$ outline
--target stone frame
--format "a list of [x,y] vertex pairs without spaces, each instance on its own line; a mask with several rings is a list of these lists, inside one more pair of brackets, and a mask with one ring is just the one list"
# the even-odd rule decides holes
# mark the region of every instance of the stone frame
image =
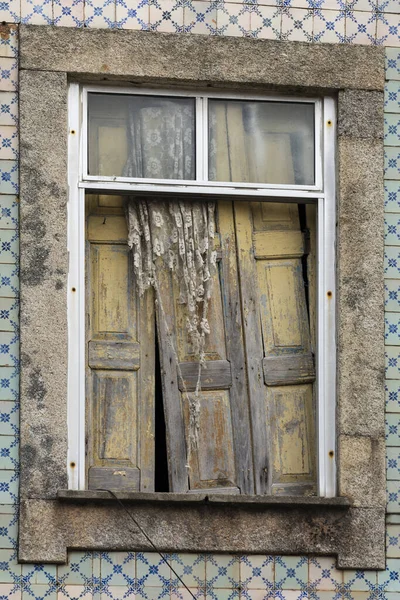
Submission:
[[220,496],[161,494],[121,494],[128,511],[132,510],[159,550],[168,551],[312,554],[335,555],[340,568],[377,569],[385,568],[385,479],[383,281],[383,121],[384,49],[377,47],[299,43],[135,31],[83,29],[22,25],[20,29],[21,336],[21,502],[19,556],[21,562],[66,562],[68,549],[152,550],[140,532],[132,532],[130,519],[122,505],[103,492],[67,492],[67,300],[66,289],[68,266],[67,237],[67,81],[108,81],[152,85],[288,92],[295,94],[338,94],[337,185],[338,218],[337,239],[337,453],[339,498],[236,498]]

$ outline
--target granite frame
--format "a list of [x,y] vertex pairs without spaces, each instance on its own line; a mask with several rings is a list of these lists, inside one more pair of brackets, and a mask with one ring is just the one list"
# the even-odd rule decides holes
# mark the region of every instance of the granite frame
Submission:
[[[335,555],[340,568],[377,569],[385,568],[385,478],[383,261],[383,120],[384,50],[378,47],[318,44],[116,30],[83,29],[21,25],[20,32],[21,340],[21,453],[19,561],[65,563],[68,549],[150,550],[149,543],[133,527],[127,512],[132,511],[160,550],[169,551],[311,554]],[[67,485],[67,200],[67,81],[130,83],[135,86],[171,86],[322,95],[338,95],[337,181],[337,441],[339,500],[316,499],[312,502],[289,498],[279,503],[266,498],[244,499],[197,495],[191,498],[127,495],[122,503],[99,494],[65,492]]]

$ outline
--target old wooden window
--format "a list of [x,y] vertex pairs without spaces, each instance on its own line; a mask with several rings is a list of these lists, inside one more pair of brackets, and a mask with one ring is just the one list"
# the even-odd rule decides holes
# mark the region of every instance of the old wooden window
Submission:
[[[215,492],[242,494],[309,495],[335,496],[335,434],[334,195],[334,103],[332,99],[247,96],[73,86],[70,90],[70,128],[82,133],[70,147],[70,289],[69,384],[70,486],[74,489],[114,489],[134,491]],[[186,326],[187,316],[175,275],[155,260],[156,295],[151,287],[140,294],[128,241],[127,207],[141,205],[147,210],[169,211],[175,204],[195,229],[197,217],[206,205],[215,221],[216,264],[207,316],[209,332],[205,337],[204,364],[199,370],[198,356]]]

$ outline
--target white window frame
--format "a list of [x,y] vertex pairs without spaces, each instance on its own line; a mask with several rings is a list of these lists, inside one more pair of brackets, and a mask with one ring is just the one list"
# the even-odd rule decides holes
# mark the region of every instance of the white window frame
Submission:
[[[336,189],[335,184],[336,104],[333,97],[319,98],[238,94],[217,92],[181,91],[84,85],[72,82],[69,87],[68,106],[68,179],[69,189],[68,212],[68,247],[70,259],[68,281],[68,453],[67,464],[70,489],[85,490],[85,236],[85,192],[98,190],[105,193],[126,192],[179,193],[200,195],[245,196],[262,201],[291,200],[307,203],[316,203],[318,208],[317,239],[317,289],[317,420],[318,452],[318,494],[322,497],[336,497],[336,342],[335,307],[336,303],[335,242]],[[87,174],[87,97],[90,92],[117,94],[187,97],[196,98],[196,138],[196,179],[191,181],[95,176]],[[217,98],[236,100],[255,100],[304,103],[313,103],[315,108],[315,184],[310,186],[298,185],[258,184],[207,181],[208,157],[208,143],[207,108],[208,100]]]

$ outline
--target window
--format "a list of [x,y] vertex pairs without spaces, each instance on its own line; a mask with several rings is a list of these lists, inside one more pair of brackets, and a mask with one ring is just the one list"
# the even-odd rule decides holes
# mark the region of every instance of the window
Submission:
[[[252,495],[335,495],[335,431],[334,124],[336,119],[333,99],[248,96],[107,88],[70,84],[70,130],[82,131],[80,144],[75,134],[70,145],[70,179],[71,201],[69,244],[71,259],[69,290],[69,476],[71,489],[115,489],[129,491],[217,492]],[[180,240],[186,246],[184,270],[192,252],[206,263],[210,258],[202,246],[213,245],[216,256],[209,301],[202,299],[190,313],[190,299],[160,256],[154,263],[154,273],[146,272],[146,261],[167,251],[177,270]],[[159,242],[164,251],[148,250],[135,237],[148,226],[153,245]],[[150,276],[157,280],[155,290],[137,284]],[[181,218],[190,220],[185,240],[184,226],[177,225]],[[194,276],[207,281],[204,270],[210,263]],[[195,339],[205,344],[200,351]],[[129,237],[134,257],[127,246]]]

